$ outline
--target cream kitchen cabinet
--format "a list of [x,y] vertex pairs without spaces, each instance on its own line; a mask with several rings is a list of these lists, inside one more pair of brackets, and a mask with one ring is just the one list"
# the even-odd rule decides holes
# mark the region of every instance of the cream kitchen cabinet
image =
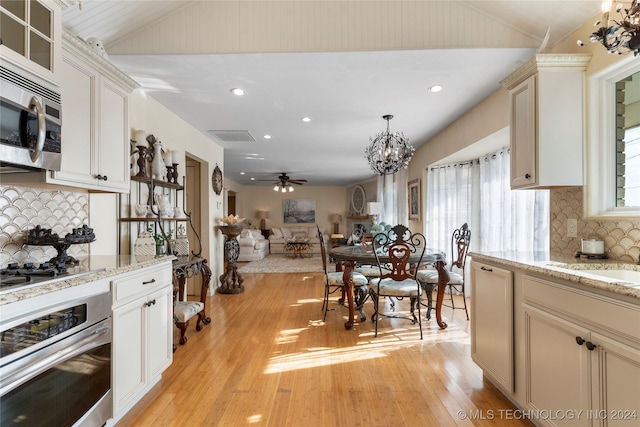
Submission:
[[0,47],[0,56],[3,65],[22,75],[25,70],[31,74],[30,78],[47,87],[59,85],[61,41],[61,2],[49,0],[15,0],[0,2],[0,36],[2,40]]
[[501,82],[502,86],[509,90],[510,110],[511,189],[546,188],[557,186],[583,186],[582,164],[583,158],[584,124],[584,71],[590,59],[590,55],[574,54],[537,54]]
[[526,408],[535,411],[549,411],[553,413],[572,411],[583,411],[581,417],[573,417],[537,420],[540,424],[551,426],[594,426],[635,425],[640,422],[640,332],[640,309],[636,306],[602,296],[598,296],[542,279],[525,275],[523,279],[525,356],[524,364],[526,391]]
[[112,192],[129,192],[130,133],[128,123],[128,95],[138,85],[108,62],[91,51],[86,43],[66,31],[64,35],[62,70],[62,110],[63,120],[62,163],[60,171],[48,173],[47,182],[61,185],[78,186],[92,190]]
[[114,301],[113,312],[113,382],[112,386],[114,422],[124,415],[160,378],[161,374],[172,362],[173,349],[172,336],[173,319],[172,314],[173,303],[172,268],[171,261],[118,276],[112,280],[112,289]]
[[471,352],[472,360],[482,368],[485,375],[490,377],[509,393],[514,391],[514,353],[513,330],[513,272],[489,264],[471,261]]

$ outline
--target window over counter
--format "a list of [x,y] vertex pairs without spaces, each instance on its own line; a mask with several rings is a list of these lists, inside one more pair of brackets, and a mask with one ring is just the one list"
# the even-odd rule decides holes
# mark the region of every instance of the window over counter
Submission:
[[631,56],[593,76],[590,82],[590,139],[586,145],[587,152],[586,161],[586,174],[587,184],[584,191],[585,209],[585,216],[594,218],[609,217],[640,217],[640,175],[639,171],[640,157],[640,63]]

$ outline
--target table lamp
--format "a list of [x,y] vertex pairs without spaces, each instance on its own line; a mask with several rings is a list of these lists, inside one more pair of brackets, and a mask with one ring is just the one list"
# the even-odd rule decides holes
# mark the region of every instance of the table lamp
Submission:
[[342,215],[340,214],[331,214],[330,219],[330,220],[334,225],[334,234],[339,234],[339,224],[342,220]]
[[269,217],[268,212],[269,211],[257,211],[256,215],[257,216],[255,217],[260,219],[260,226],[261,230],[265,230],[266,228],[266,219]]
[[372,224],[376,224],[377,222],[377,218],[381,213],[381,203],[379,202],[368,202],[367,205],[367,212],[371,219]]

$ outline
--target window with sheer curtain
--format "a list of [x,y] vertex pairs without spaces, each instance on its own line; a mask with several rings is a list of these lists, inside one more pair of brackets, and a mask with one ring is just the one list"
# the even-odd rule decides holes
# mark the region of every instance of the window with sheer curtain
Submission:
[[451,233],[465,223],[468,223],[472,233],[470,246],[472,251],[484,252],[501,251],[549,251],[549,223],[550,219],[548,190],[510,190],[510,152],[505,148],[470,161],[428,168],[426,195],[426,233],[431,246],[445,251],[449,262],[451,255]]

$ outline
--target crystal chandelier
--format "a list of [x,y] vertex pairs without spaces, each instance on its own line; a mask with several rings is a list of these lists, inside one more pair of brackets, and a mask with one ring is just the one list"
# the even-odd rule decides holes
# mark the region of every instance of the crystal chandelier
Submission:
[[392,134],[389,130],[389,122],[393,117],[393,115],[386,115],[381,118],[387,121],[387,127],[386,131],[376,135],[375,139],[370,138],[371,144],[365,150],[365,154],[370,166],[375,173],[381,175],[389,175],[397,173],[400,169],[409,167],[407,166],[415,150],[415,148],[408,143],[408,139],[405,139],[403,134],[398,132]]
[[[632,0],[630,4],[616,1],[615,11],[621,14],[622,19],[619,21],[609,19],[609,15],[612,5],[612,0],[603,0],[601,9],[603,14],[602,19],[595,22],[594,26],[599,27],[598,30],[591,34],[589,43],[596,42],[600,42],[607,50],[610,53],[622,55],[631,52],[636,56],[640,56],[640,6],[637,0]],[[578,46],[586,46],[584,42],[578,40]],[[624,7],[628,4],[628,8]]]

